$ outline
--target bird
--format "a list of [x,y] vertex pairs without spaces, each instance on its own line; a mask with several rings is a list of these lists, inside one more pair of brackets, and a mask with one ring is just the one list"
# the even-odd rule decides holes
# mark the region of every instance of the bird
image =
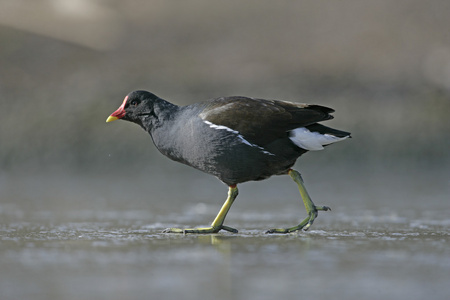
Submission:
[[170,159],[214,176],[228,186],[228,195],[219,212],[209,227],[191,228],[168,228],[163,231],[167,233],[198,234],[210,234],[217,233],[221,230],[237,233],[237,229],[224,225],[224,221],[233,203],[238,195],[237,185],[249,181],[260,181],[275,175],[289,175],[297,185],[308,216],[296,226],[270,229],[265,232],[283,234],[309,229],[320,212],[332,210],[327,206],[316,206],[307,192],[301,174],[292,168],[298,158],[306,152],[322,150],[325,146],[350,138],[350,133],[325,126],[319,123],[332,119],[333,109],[319,105],[237,96],[220,97],[184,106],[179,106],[163,99],[150,92],[143,90],[137,90],[127,94],[120,107],[109,116],[106,121],[124,120],[137,124],[149,133],[154,144],[159,151]]

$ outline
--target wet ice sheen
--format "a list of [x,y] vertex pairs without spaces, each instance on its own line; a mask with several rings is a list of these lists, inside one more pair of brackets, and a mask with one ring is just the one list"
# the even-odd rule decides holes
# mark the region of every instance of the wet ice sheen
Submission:
[[267,219],[263,217],[259,222],[253,217],[238,226],[243,229],[239,234],[191,235],[163,234],[160,230],[171,225],[163,222],[148,224],[139,220],[133,222],[125,212],[124,219],[116,219],[120,212],[90,217],[79,222],[47,221],[38,219],[46,214],[40,214],[31,222],[21,221],[1,224],[0,269],[0,292],[3,299],[23,298],[44,299],[124,299],[156,298],[161,299],[198,299],[202,298],[229,299],[298,299],[299,295],[306,295],[310,298],[369,299],[423,299],[432,294],[434,299],[447,299],[450,292],[448,285],[450,270],[449,230],[446,221],[430,223],[419,219],[412,222],[405,218],[392,218],[388,222],[385,217],[358,220],[353,224],[338,214],[325,217],[308,232],[284,235],[265,235]]

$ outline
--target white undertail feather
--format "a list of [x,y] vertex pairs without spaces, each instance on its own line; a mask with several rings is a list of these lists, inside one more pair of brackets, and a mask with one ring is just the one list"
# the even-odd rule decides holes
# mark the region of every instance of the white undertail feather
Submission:
[[301,127],[290,131],[289,136],[290,140],[296,145],[303,149],[311,151],[315,151],[324,149],[324,145],[331,144],[348,138],[348,136],[342,137],[337,137],[333,135],[329,134],[321,134],[317,132],[312,132],[305,127]]

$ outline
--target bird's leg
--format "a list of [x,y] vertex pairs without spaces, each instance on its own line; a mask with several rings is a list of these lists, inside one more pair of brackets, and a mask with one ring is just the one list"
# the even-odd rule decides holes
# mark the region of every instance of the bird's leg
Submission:
[[326,206],[316,206],[312,201],[309,195],[306,190],[300,173],[292,169],[288,173],[290,176],[297,184],[302,198],[308,215],[308,217],[303,220],[299,225],[289,228],[275,229],[271,229],[266,232],[269,233],[287,233],[297,231],[302,229],[306,231],[313,223],[318,214],[318,211],[327,211],[332,209]]
[[205,234],[216,233],[223,229],[230,232],[237,233],[239,230],[223,225],[225,218],[233,203],[238,194],[238,190],[236,185],[231,185],[233,186],[229,186],[228,196],[225,202],[210,227],[200,228],[187,229],[175,228],[169,228],[163,231],[166,233],[184,233]]

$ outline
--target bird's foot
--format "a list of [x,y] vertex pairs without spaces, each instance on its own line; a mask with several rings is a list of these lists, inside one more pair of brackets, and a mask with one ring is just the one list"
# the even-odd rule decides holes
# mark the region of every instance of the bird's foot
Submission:
[[234,228],[223,225],[219,225],[221,226],[214,226],[202,228],[183,229],[181,228],[168,228],[163,231],[163,233],[172,233],[191,234],[210,234],[217,233],[221,230],[229,231],[230,232],[234,233],[238,233],[238,230]]
[[308,213],[308,217],[303,220],[299,225],[293,227],[287,228],[271,229],[265,232],[268,233],[283,233],[281,234],[293,232],[301,230],[307,231],[313,223],[315,219],[318,215],[318,211],[330,211],[331,209],[330,207],[326,206],[312,206],[312,208]]

